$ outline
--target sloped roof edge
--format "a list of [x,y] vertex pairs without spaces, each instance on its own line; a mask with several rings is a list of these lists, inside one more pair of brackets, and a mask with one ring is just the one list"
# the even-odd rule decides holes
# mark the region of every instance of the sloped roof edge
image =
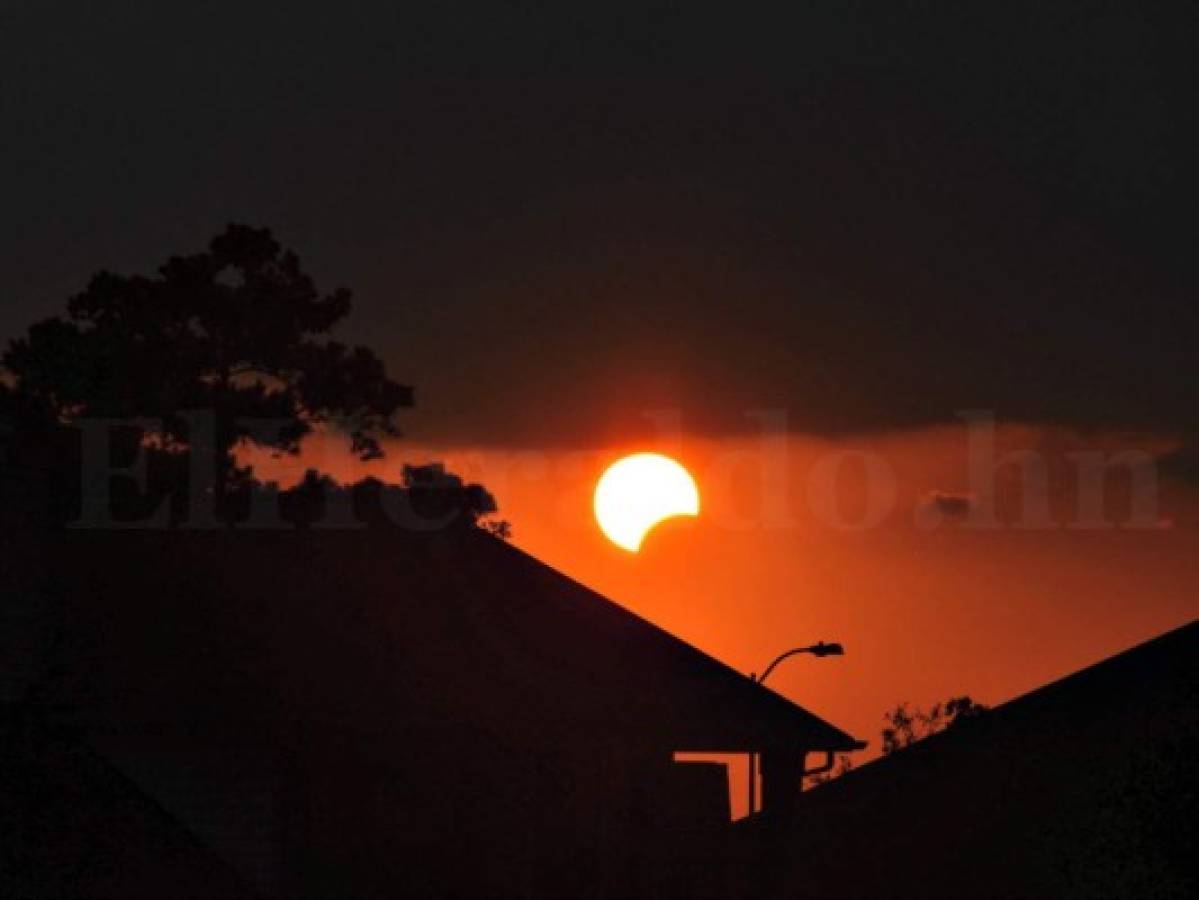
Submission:
[[[757,718],[767,730],[777,729],[779,739],[786,740],[797,731],[815,742],[809,749],[836,751],[862,750],[866,744],[700,649],[517,547],[490,535],[479,533],[478,539],[500,553],[508,554],[527,567],[536,567],[544,577],[551,578],[567,597],[568,603],[586,603],[604,610],[608,615],[620,618],[642,631],[682,666],[690,667],[694,675],[713,684],[732,696],[747,718]],[[713,747],[708,750],[739,749]]]

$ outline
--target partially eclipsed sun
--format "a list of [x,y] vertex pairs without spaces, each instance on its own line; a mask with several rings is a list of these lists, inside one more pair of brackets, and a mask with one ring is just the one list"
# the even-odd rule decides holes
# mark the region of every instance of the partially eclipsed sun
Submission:
[[699,511],[699,496],[695,482],[685,468],[674,460],[659,454],[646,452],[630,455],[612,464],[604,473],[597,484],[594,496],[595,516],[602,531],[615,545],[632,552],[638,551],[646,534],[662,520],[676,516],[697,516]]

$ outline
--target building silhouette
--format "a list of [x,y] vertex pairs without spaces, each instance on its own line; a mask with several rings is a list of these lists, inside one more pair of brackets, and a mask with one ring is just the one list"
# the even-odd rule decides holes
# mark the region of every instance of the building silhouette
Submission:
[[[806,756],[859,748],[854,738],[504,542],[475,529],[428,533],[366,528],[343,531],[46,530],[46,567],[27,579],[52,607],[42,675],[33,688],[39,711],[24,740],[50,742],[58,756],[91,759],[92,774],[128,788],[242,881],[249,895],[269,897],[725,895],[724,849],[729,824],[728,782],[723,766],[674,762],[676,751],[777,753],[768,778],[785,779],[797,796]],[[88,859],[85,835],[62,835],[63,870],[86,874],[104,869],[103,859]],[[27,831],[11,820],[4,824],[13,849]],[[107,829],[103,809],[88,815],[89,827]],[[123,872],[133,886],[146,881],[131,862]]]
[[[1194,824],[1199,818],[1199,623],[1192,623],[801,794],[805,768],[863,745],[835,727],[506,543],[476,528],[101,529],[62,529],[45,512],[51,490],[30,460],[0,455],[0,895],[17,897],[580,897],[1193,896],[1196,883]],[[675,762],[676,752],[761,753],[763,810],[730,824],[728,777],[719,764]]]
[[1199,870],[1195,825],[1199,820],[1199,624],[1198,620],[1043,687],[804,793],[794,815],[786,819],[767,812],[738,826],[737,853],[730,866],[750,876],[743,895],[824,897],[1021,897],[1194,896]]

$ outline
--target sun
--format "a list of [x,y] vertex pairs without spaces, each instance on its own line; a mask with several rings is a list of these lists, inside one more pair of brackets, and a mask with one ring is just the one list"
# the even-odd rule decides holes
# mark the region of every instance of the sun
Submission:
[[596,519],[603,533],[617,546],[631,552],[638,551],[647,533],[662,520],[677,516],[697,516],[699,512],[699,494],[694,480],[685,468],[675,460],[657,453],[643,452],[627,456],[612,464],[599,479],[594,494],[594,508]]

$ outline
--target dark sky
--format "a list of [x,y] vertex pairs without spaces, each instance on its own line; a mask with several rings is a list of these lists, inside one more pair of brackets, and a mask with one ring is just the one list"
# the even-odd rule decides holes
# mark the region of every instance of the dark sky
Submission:
[[785,408],[796,430],[837,434],[952,421],[955,409],[988,407],[1011,419],[1199,434],[1199,312],[1195,308],[1196,12],[1186,6],[1103,3],[798,3],[769,15],[742,4],[619,12],[610,4],[532,13],[532,4],[279,3],[7,2],[0,9],[1,336],[55,311],[98,268],[144,272],[172,253],[195,251],[229,219],[272,227],[325,285],[355,288],[357,309],[343,336],[369,342],[419,391],[414,438],[541,445],[624,438],[650,408],[679,408],[688,428],[721,435],[753,427],[747,409]]

